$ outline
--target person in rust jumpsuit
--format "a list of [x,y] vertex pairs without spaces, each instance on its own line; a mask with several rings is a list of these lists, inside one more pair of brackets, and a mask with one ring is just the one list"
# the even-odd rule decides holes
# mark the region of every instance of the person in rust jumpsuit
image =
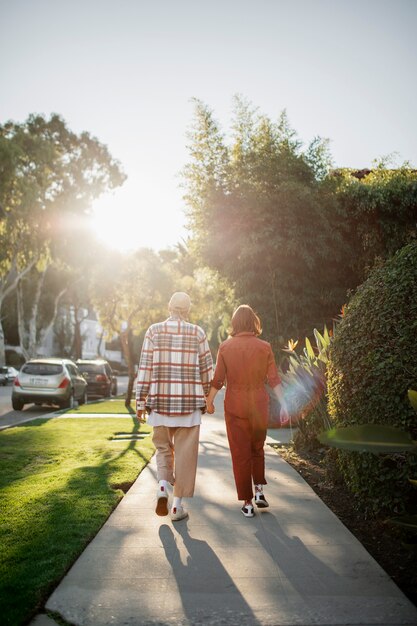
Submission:
[[253,499],[253,483],[255,487],[255,504],[261,509],[269,506],[263,491],[263,485],[267,484],[265,473],[264,444],[266,437],[269,407],[269,398],[265,382],[280,395],[280,379],[270,343],[257,338],[261,333],[261,324],[259,318],[249,305],[240,305],[233,314],[231,336],[221,344],[218,351],[216,368],[207,400],[207,409],[210,414],[214,412],[213,399],[226,382],[226,389],[224,405],[226,429],[231,453],[233,469],[238,499],[243,501],[242,512],[245,517],[254,517]]

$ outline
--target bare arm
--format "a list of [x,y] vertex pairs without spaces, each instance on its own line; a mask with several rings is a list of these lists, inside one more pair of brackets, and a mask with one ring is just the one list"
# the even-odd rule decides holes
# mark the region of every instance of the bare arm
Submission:
[[206,399],[207,407],[207,413],[213,414],[215,410],[214,407],[214,400],[219,390],[223,387],[226,377],[226,369],[223,357],[220,349],[218,352],[215,372],[212,380],[210,389],[208,395]]

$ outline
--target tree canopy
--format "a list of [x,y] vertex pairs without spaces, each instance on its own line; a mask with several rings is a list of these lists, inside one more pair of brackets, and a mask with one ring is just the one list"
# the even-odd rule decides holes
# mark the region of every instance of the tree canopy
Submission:
[[237,298],[254,306],[262,317],[266,336],[272,341],[307,331],[324,318],[331,317],[336,306],[342,304],[346,288],[337,269],[342,265],[346,246],[341,212],[326,180],[330,164],[326,141],[316,138],[304,151],[284,112],[276,123],[237,97],[230,142],[226,142],[210,110],[202,102],[196,101],[195,120],[189,136],[190,159],[184,171],[189,223],[193,236],[192,248],[201,259],[230,280],[235,287]]
[[337,198],[345,217],[352,248],[356,251],[353,264],[358,274],[359,282],[366,276],[376,261],[380,262],[390,257],[399,249],[417,239],[417,171],[411,168],[407,163],[395,169],[390,168],[388,163],[382,160],[372,169],[359,170],[343,169],[334,171],[332,175],[335,181]]
[[189,159],[183,173],[189,227],[192,234],[190,246],[202,265],[208,265],[230,281],[239,301],[251,304],[261,314],[266,338],[279,346],[289,338],[310,334],[313,328],[331,322],[347,299],[349,292],[361,283],[370,267],[380,258],[387,258],[403,245],[417,236],[417,173],[407,165],[392,171],[383,162],[364,177],[353,175],[351,170],[333,170],[327,140],[316,137],[304,148],[283,111],[277,121],[259,113],[251,104],[236,97],[231,132],[224,136],[209,107],[196,99],[194,121],[189,133]]
[[[48,120],[42,115],[30,115],[24,123],[8,122],[0,126],[0,310],[5,297],[13,292],[22,278],[36,266],[41,275],[53,260],[57,260],[65,252],[76,246],[77,235],[83,218],[90,210],[92,200],[107,190],[122,184],[124,177],[119,165],[110,155],[106,146],[85,132],[78,135],[70,130],[60,116],[52,114]],[[4,362],[4,335],[0,319],[0,363]]]

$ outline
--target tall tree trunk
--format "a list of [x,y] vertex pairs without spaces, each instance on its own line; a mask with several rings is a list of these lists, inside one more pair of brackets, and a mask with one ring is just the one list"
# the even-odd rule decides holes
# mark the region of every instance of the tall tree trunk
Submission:
[[271,287],[273,299],[274,309],[275,318],[275,322],[277,337],[280,335],[278,309],[276,292],[275,279],[275,272],[271,270],[271,267],[269,270],[271,283]]
[[83,342],[83,338],[81,332],[81,327],[82,323],[88,316],[88,314],[80,318],[80,313],[81,309],[78,305],[74,305],[74,332],[73,349],[72,351],[74,360],[82,359]]
[[59,324],[54,327],[53,330],[58,347],[58,353],[64,357],[71,358],[71,351],[73,347],[74,327],[72,320],[69,320],[70,313],[67,309],[66,314],[59,319]]
[[17,321],[19,340],[19,344],[23,355],[26,361],[31,356],[28,350],[28,336],[25,323],[24,304],[23,291],[22,280],[19,280],[16,288],[17,302]]
[[81,320],[79,320],[79,308],[74,306],[74,331],[73,348],[72,353],[75,360],[82,358],[82,347],[81,324]]
[[16,288],[17,294],[17,308],[18,326],[19,342],[22,352],[26,359],[32,358],[37,356],[37,331],[38,319],[39,303],[45,278],[46,269],[44,272],[37,272],[38,278],[35,291],[32,297],[32,303],[28,320],[26,320],[24,302],[23,279],[19,280]]
[[38,336],[36,349],[38,349],[42,344],[45,337],[46,337],[53,327],[58,313],[58,308],[61,297],[65,294],[68,289],[67,287],[58,293],[56,297],[55,297],[53,314],[51,319],[47,326],[41,329]]
[[[0,365],[5,365],[5,341],[3,328],[2,324],[1,315],[0,316]],[[2,303],[0,299],[0,301],[0,313],[1,311],[1,305]]]
[[128,370],[128,384],[126,396],[125,403],[126,408],[130,409],[133,392],[133,387],[136,374],[134,361],[133,348],[133,335],[132,331],[129,327],[120,334],[120,338],[122,347],[123,354],[127,364]]
[[40,298],[41,296],[46,274],[48,267],[44,271],[39,273],[39,278],[37,282],[35,293],[33,299],[28,322],[28,352],[31,358],[37,356],[37,349],[38,345],[37,338],[38,316]]
[[126,330],[120,333],[120,338],[123,352],[128,368],[128,387],[126,395],[125,404],[126,407],[129,411],[133,393],[133,386],[136,374],[135,369],[133,347],[133,334],[131,326],[132,322],[140,307],[138,307],[132,311],[128,317]]
[[23,279],[20,279],[17,286],[17,304],[19,341],[22,352],[26,359],[37,357],[37,332],[39,304],[41,296],[47,268],[42,272],[37,272],[38,279],[36,283],[35,293],[32,296],[32,303],[28,320],[25,319],[24,295],[23,288]]
[[2,319],[1,315],[2,305],[6,296],[13,292],[19,281],[26,273],[30,271],[37,261],[37,259],[33,259],[25,269],[19,272],[16,266],[16,261],[13,261],[9,270],[4,278],[0,280],[0,365],[5,365],[5,345],[4,330],[2,324]]
[[101,354],[101,347],[103,340],[105,331],[103,327],[100,335],[99,340],[97,347],[97,355],[100,356]]

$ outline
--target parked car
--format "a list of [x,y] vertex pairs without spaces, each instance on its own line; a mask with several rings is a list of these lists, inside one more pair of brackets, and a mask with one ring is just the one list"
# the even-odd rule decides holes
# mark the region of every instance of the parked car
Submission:
[[110,397],[117,394],[117,379],[113,372],[109,363],[103,359],[96,359],[92,360],[78,359],[76,363],[80,371],[84,376],[88,386],[88,393],[90,397]]
[[18,374],[18,370],[15,368],[11,366],[9,366],[8,368],[7,366],[8,374],[8,381],[12,383]]
[[73,408],[75,401],[83,405],[87,400],[87,384],[74,362],[68,359],[50,358],[28,360],[22,367],[14,381],[12,393],[12,405],[14,410],[22,410],[25,404],[33,403],[37,405],[48,404],[57,404],[63,408]]
[[0,385],[6,386],[8,382],[9,378],[8,369],[6,366],[0,366]]

